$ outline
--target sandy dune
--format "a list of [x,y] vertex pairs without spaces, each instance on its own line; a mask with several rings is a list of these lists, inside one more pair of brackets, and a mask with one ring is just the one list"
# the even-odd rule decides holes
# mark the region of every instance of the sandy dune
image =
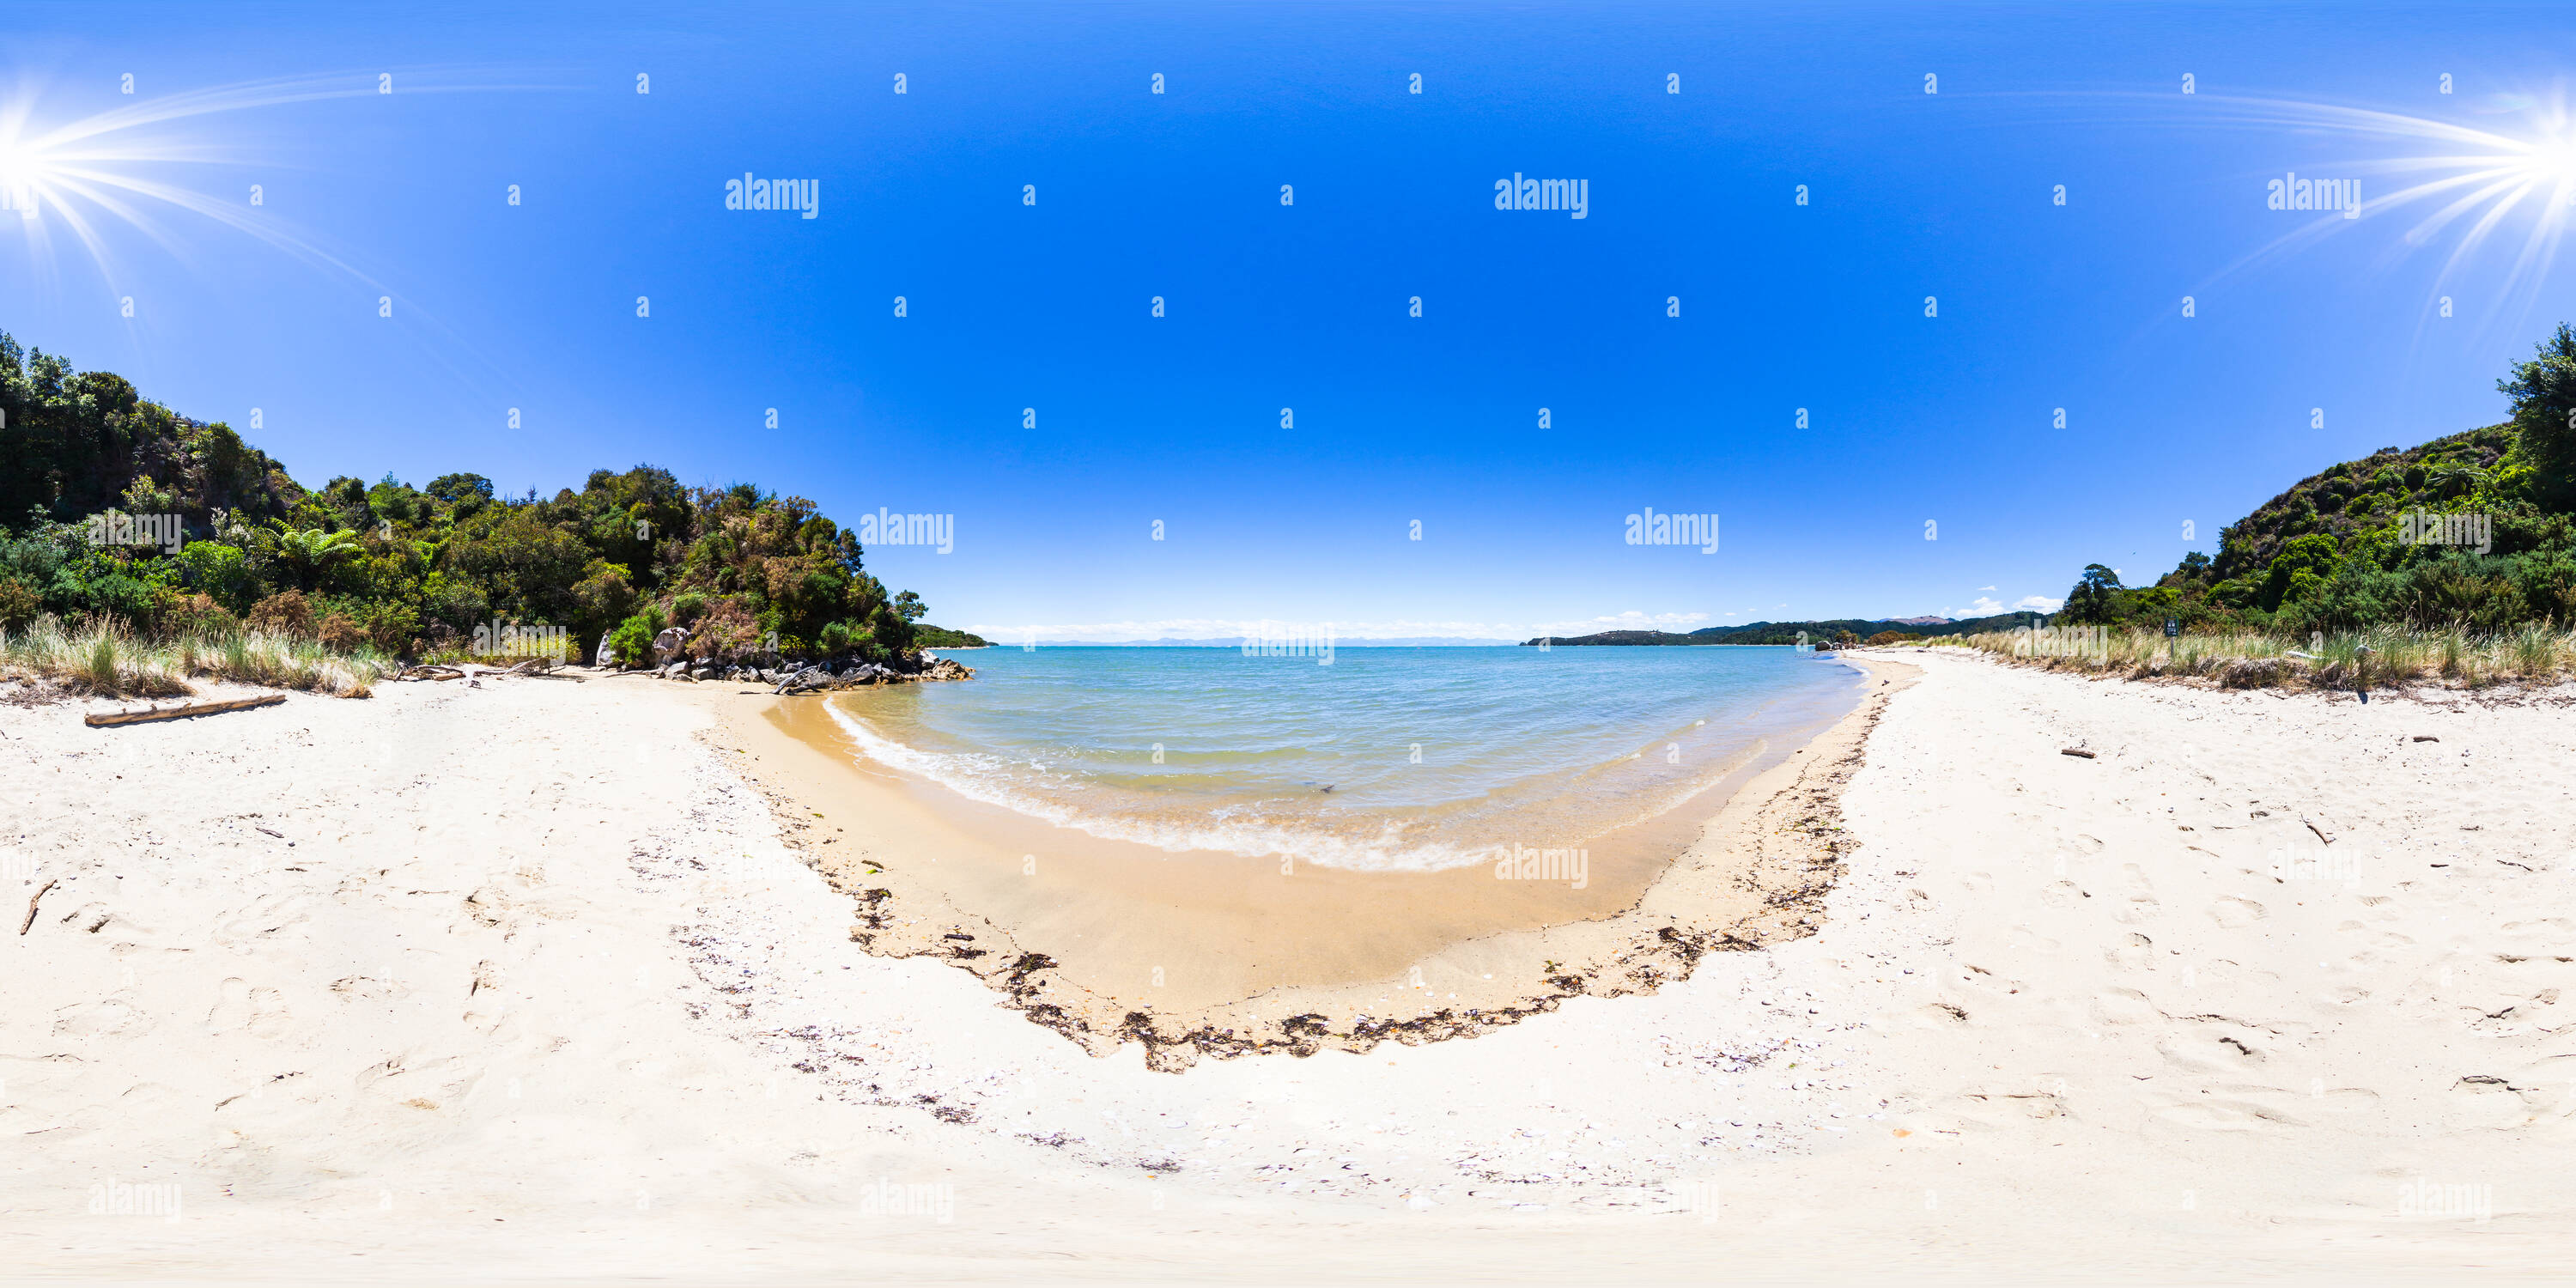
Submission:
[[[1703,959],[1692,979],[1649,996],[1583,1000],[1479,1039],[1147,1070],[1133,1045],[1096,1060],[937,961],[870,958],[847,939],[853,911],[785,843],[746,754],[704,742],[718,695],[634,678],[387,686],[370,702],[313,699],[195,722],[87,730],[74,707],[0,708],[0,872],[11,895],[0,1053],[0,1247],[15,1277],[502,1281],[587,1276],[700,1280],[1373,1277],[1833,1279],[1954,1271],[1961,1277],[2456,1279],[2467,1269],[2554,1275],[2568,1245],[2575,1071],[2558,1006],[2576,950],[2564,862],[2576,816],[2576,731],[2561,693],[2507,705],[2228,694],[2013,670],[1974,657],[1916,657],[1922,676],[1892,700],[1842,801],[1854,850],[1813,937]],[[25,936],[22,898],[52,881]]]

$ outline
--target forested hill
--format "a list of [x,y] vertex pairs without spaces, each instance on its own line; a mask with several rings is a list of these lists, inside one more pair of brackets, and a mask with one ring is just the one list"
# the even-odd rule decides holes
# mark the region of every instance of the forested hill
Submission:
[[900,662],[912,656],[922,604],[911,592],[892,594],[864,568],[859,540],[804,500],[744,484],[694,489],[653,465],[591,473],[579,489],[504,498],[479,473],[447,473],[416,487],[389,474],[372,483],[346,476],[309,490],[224,424],[194,421],[150,401],[112,372],[78,372],[59,356],[26,350],[0,332],[0,628],[16,629],[40,614],[114,616],[143,631],[220,630],[250,624],[411,655],[457,647],[483,626],[562,627],[585,662],[602,634],[616,629],[621,649],[635,654],[667,623],[690,627],[692,656],[736,657],[765,652]]
[[[1974,619],[1933,623],[1892,620],[1842,619],[1775,623],[1759,622],[1737,627],[1711,627],[1687,633],[1626,630],[1605,632],[1579,637],[1544,637],[1549,646],[1641,645],[1763,645],[1832,643],[1846,636],[1864,641],[1885,633],[1921,638],[2010,630],[2030,623],[2038,614],[2021,612]],[[1524,644],[1538,645],[1542,639],[1534,638]]]
[[2216,558],[2196,550],[2151,585],[2126,586],[2112,568],[2093,563],[2070,592],[2062,616],[2068,622],[2147,625],[2178,618],[2186,628],[2249,626],[2298,632],[2392,624],[2496,630],[2531,622],[2576,623],[2576,333],[2562,324],[2530,361],[2515,364],[2498,385],[2512,400],[2512,421],[2442,437],[2411,449],[2387,448],[2306,477],[2219,534]]

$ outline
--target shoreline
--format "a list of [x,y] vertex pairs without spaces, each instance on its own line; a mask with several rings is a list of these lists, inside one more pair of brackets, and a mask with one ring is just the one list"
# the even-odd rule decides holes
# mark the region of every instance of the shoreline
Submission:
[[[1389,1039],[1408,1045],[1485,1035],[1578,998],[1647,995],[1688,976],[1705,953],[1750,950],[1813,933],[1849,842],[1839,833],[1839,798],[1891,696],[1912,685],[1918,668],[1884,659],[1849,659],[1869,686],[1835,723],[1751,777],[1721,780],[1716,810],[1688,801],[1658,823],[1696,833],[1677,854],[1609,886],[1615,895],[1573,915],[1541,902],[1541,889],[1502,888],[1483,865],[1404,875],[1302,868],[1293,887],[1246,878],[1270,860],[1200,865],[1200,855],[1143,857],[919,783],[845,751],[815,697],[746,706],[720,688],[701,703],[717,721],[705,736],[745,755],[737,763],[794,846],[835,891],[854,900],[851,940],[878,957],[931,958],[971,973],[1007,1005],[1098,1057],[1138,1042],[1151,1069],[1178,1073],[1205,1057],[1369,1051]],[[1233,975],[1153,996],[1195,965],[1244,952],[1245,935],[1305,916],[1352,918],[1360,909],[1403,942],[1331,964],[1343,978],[1256,987]],[[1190,942],[1191,927],[1166,919],[1153,943],[1072,944],[1062,905],[1093,896],[1168,904],[1180,894],[1241,919]],[[1015,880],[992,860],[1008,851],[960,824],[962,815],[1033,847]],[[981,862],[944,862],[941,857],[982,849]],[[1481,913],[1505,925],[1453,924]],[[1035,847],[1050,841],[1043,880]],[[1058,858],[1068,844],[1091,860]]]

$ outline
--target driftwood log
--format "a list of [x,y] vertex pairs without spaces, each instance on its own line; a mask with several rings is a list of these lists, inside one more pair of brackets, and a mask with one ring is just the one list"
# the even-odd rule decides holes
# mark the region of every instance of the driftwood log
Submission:
[[58,879],[50,879],[30,899],[26,915],[19,933],[22,937],[28,933],[38,914],[38,904],[42,897],[58,884]]
[[91,727],[104,727],[185,718],[278,705],[286,700],[280,693],[256,698],[188,704],[176,707],[142,711],[93,714],[86,717],[85,724]]

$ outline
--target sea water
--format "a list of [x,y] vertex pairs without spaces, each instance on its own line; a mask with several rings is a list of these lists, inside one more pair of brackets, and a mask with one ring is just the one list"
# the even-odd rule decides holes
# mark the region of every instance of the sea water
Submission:
[[1239,648],[1003,647],[954,652],[977,673],[970,681],[902,685],[833,695],[833,716],[861,756],[974,799],[1093,835],[1176,851],[1212,851],[1371,871],[1432,870],[1489,862],[1498,851],[1575,846],[1681,808],[1736,772],[1783,757],[1854,707],[1865,681],[1856,668],[1786,647],[1344,647],[1319,656],[1248,656]]

